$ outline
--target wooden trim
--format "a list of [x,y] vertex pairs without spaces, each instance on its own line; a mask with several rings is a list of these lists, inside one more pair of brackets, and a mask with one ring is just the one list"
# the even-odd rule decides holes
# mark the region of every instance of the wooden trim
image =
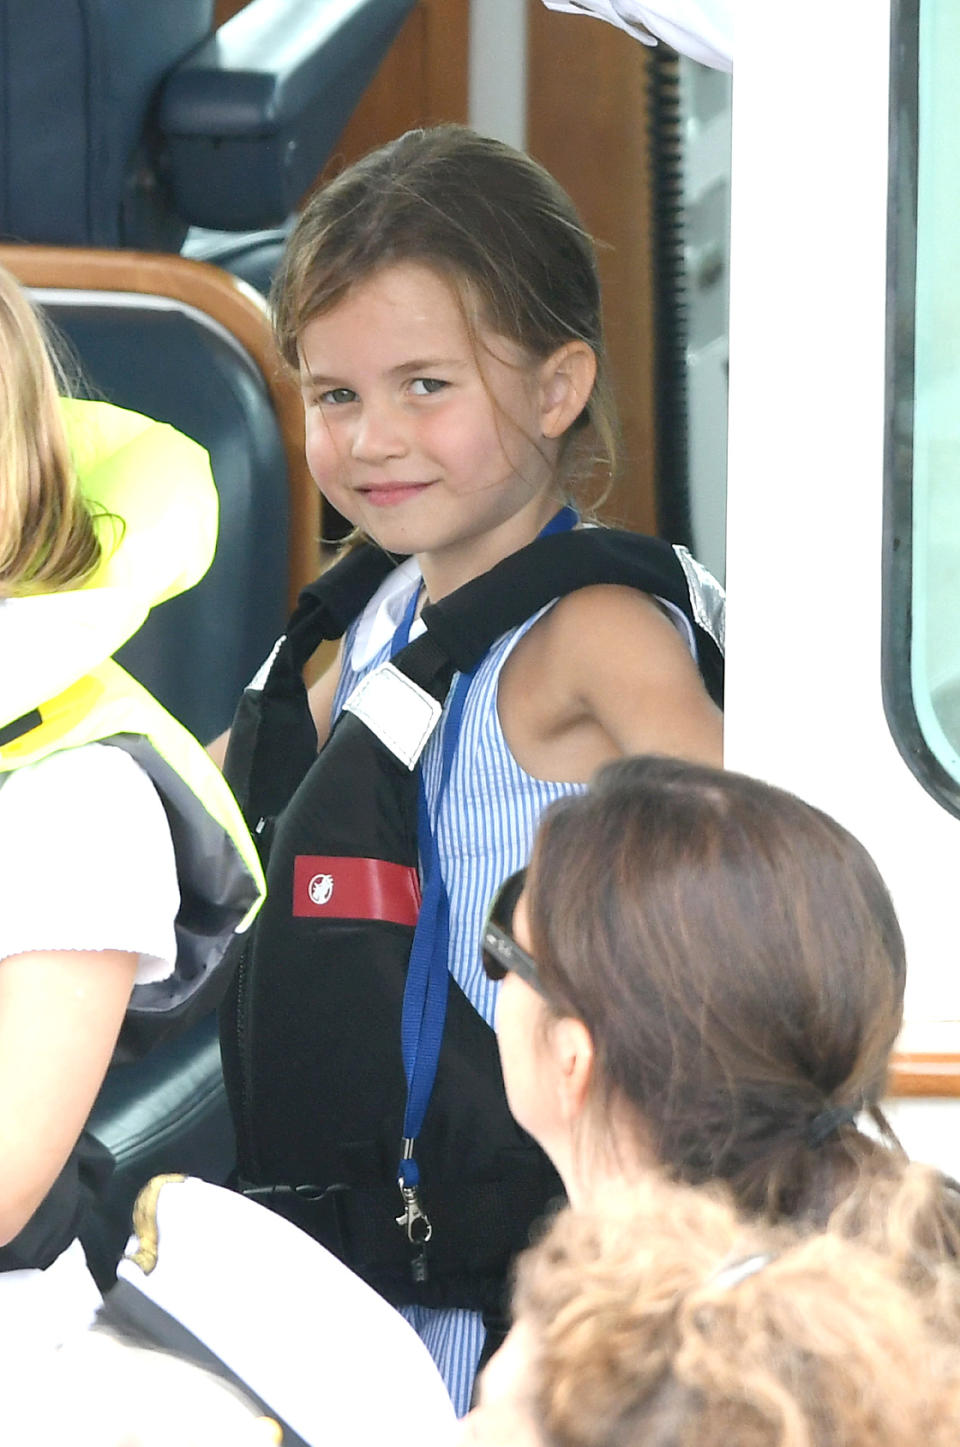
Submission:
[[288,466],[290,515],[288,591],[291,610],[301,587],[316,576],[321,567],[318,540],[320,525],[319,494],[306,466],[303,442],[303,410],[298,390],[284,374],[275,351],[265,303],[257,291],[219,267],[173,255],[146,252],[23,245],[0,245],[0,262],[26,286],[102,291],[117,291],[167,297],[195,308],[225,328],[251,357],[260,372],[277,416]]
[[469,0],[422,0],[418,8],[426,10],[425,93],[426,105],[424,123],[431,124],[454,121],[466,123],[468,116],[469,66]]
[[421,0],[409,14],[371,82],[341,134],[322,173],[327,178],[366,153],[412,128],[444,122],[467,121],[469,60],[469,0]]
[[895,1098],[935,1097],[940,1098],[951,1098],[960,1097],[960,1054],[905,1052],[895,1054],[889,1078],[888,1095]]
[[656,464],[653,268],[651,243],[653,194],[647,115],[650,56],[646,48],[614,27],[546,10],[540,0],[528,0],[528,149],[568,191],[598,245],[608,356],[624,436],[619,476],[602,511],[607,519],[644,532],[656,532],[655,468]]

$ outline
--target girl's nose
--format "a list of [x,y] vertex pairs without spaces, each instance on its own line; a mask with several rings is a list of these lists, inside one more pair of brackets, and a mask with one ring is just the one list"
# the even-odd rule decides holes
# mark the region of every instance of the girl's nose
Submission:
[[400,410],[388,403],[368,403],[364,404],[353,435],[351,453],[355,460],[363,462],[379,462],[404,455],[408,448],[406,429]]

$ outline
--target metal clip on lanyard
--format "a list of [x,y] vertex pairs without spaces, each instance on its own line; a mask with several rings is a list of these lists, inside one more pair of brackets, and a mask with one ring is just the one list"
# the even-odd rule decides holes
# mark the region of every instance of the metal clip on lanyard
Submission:
[[[418,836],[422,876],[422,900],[408,965],[401,1017],[401,1042],[407,1094],[397,1178],[404,1209],[396,1220],[417,1252],[411,1264],[412,1280],[418,1284],[427,1280],[426,1246],[434,1231],[420,1199],[420,1172],[413,1152],[433,1088],[444,1029],[449,977],[449,902],[442,875],[439,852],[426,795],[421,762],[418,766]],[[480,663],[471,672],[458,673],[446,701],[440,776],[435,806],[437,819],[448,783],[461,728],[467,693]],[[413,596],[391,644],[391,659],[406,645],[416,613],[419,590]],[[540,533],[540,537],[574,528],[580,519],[571,507],[562,508]]]

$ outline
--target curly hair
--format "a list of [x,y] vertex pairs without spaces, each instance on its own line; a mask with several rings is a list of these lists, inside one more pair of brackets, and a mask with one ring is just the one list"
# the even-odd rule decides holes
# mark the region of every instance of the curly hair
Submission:
[[[650,1176],[632,1189],[616,1188],[585,1209],[562,1211],[543,1239],[517,1262],[514,1314],[529,1349],[522,1401],[546,1447],[784,1447],[941,1447],[960,1440],[960,1352],[956,1344],[956,1272],[941,1263],[939,1308],[931,1308],[932,1294],[911,1291],[894,1260],[831,1230],[813,1236],[745,1222],[724,1197]],[[917,1170],[908,1185],[916,1193],[934,1189],[930,1174]]]

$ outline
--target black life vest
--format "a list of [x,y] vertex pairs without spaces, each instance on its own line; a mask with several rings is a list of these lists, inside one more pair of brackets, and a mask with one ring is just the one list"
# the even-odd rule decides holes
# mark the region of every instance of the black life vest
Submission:
[[[416,1150],[432,1229],[423,1272],[421,1250],[398,1225],[397,1163],[406,1089],[400,1046],[400,1015],[415,914],[409,907],[409,884],[417,875],[417,776],[354,713],[343,711],[319,756],[300,671],[321,640],[341,637],[396,561],[366,545],[350,554],[306,589],[268,670],[243,696],[233,727],[225,770],[252,830],[267,852],[268,898],[247,945],[223,1014],[222,1046],[227,1087],[237,1129],[239,1186],[308,1231],[395,1304],[466,1307],[498,1313],[510,1259],[528,1243],[530,1226],[563,1189],[547,1158],[511,1117],[505,1099],[495,1037],[452,979],[438,1069]],[[688,555],[659,540],[596,527],[541,538],[422,613],[427,631],[396,655],[391,664],[442,703],[455,670],[470,671],[496,640],[557,596],[597,583],[627,584],[681,608],[695,629],[702,675],[715,701],[722,699],[722,654],[708,614],[723,594]],[[356,901],[338,915],[336,876],[339,863],[377,870],[382,909]]]

